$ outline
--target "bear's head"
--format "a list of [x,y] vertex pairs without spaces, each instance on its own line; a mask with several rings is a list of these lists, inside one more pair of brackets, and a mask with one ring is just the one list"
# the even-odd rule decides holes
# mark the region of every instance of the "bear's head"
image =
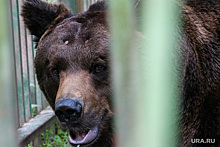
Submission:
[[69,130],[69,142],[74,146],[80,145],[81,146],[111,146],[112,142],[112,119],[111,96],[111,79],[109,75],[109,56],[110,38],[109,31],[106,19],[106,6],[105,2],[101,1],[91,5],[87,11],[85,12],[74,15],[64,5],[51,4],[38,0],[26,0],[23,6],[22,15],[26,26],[35,38],[37,53],[36,51],[35,65],[38,83],[46,98],[59,120],[63,130]]

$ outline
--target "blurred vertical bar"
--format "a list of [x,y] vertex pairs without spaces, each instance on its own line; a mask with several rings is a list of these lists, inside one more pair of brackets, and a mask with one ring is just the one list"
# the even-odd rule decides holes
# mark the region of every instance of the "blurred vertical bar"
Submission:
[[138,56],[138,51],[135,47],[134,24],[134,16],[133,18],[134,13],[132,0],[109,0],[110,8],[110,28],[112,37],[112,48],[111,50],[112,60],[111,66],[112,64],[113,83],[114,97],[115,119],[116,117],[115,123],[117,132],[117,147],[135,147],[135,140],[140,136],[132,136],[135,129],[135,122],[134,118],[135,112],[135,106],[136,100],[138,96],[139,85],[139,81]]
[[[177,105],[178,93],[177,87],[178,83],[178,68],[179,60],[177,52],[178,48],[177,34],[179,33],[177,28],[178,16],[178,5],[171,0],[156,0],[158,1],[150,0],[142,1],[142,30],[143,35],[133,35],[134,27],[134,20],[132,16],[133,11],[132,8],[132,0],[110,0],[110,12],[111,20],[110,22],[112,38],[112,47],[111,51],[112,57],[112,66],[114,95],[115,119],[116,117],[115,124],[117,128],[117,147],[143,147],[147,146],[152,147],[169,147],[178,146],[177,134],[178,123],[177,125],[178,117],[177,119],[178,109]],[[143,44],[136,44],[135,38],[139,38]],[[138,46],[144,46],[139,50]]]
[[178,49],[179,51],[178,42],[178,38],[181,34],[177,26],[179,21],[178,1],[168,0],[164,1],[164,0],[147,0],[142,2],[142,18],[143,22],[142,27],[143,35],[147,38],[143,46],[144,47],[141,53],[143,57],[141,60],[141,67],[144,67],[141,71],[142,78],[141,82],[141,86],[143,94],[143,98],[137,99],[138,103],[137,108],[141,115],[136,115],[136,121],[140,123],[136,123],[136,129],[138,136],[136,139],[137,143],[136,147],[137,146],[143,146],[143,142],[145,142],[145,146],[154,147],[173,147],[178,146],[178,141],[177,139],[178,135],[177,131],[178,125],[178,107],[177,103],[178,97],[178,72],[179,60]]
[[11,35],[11,24],[9,21],[11,17],[10,8],[9,9],[10,3],[9,5],[10,1],[6,0],[1,0],[0,3],[0,25],[1,23],[0,32],[0,70],[0,123],[0,140],[1,146],[6,147],[16,147],[16,133],[15,116],[16,102],[15,97],[16,99],[15,81],[15,77],[13,56],[12,39],[10,33]]

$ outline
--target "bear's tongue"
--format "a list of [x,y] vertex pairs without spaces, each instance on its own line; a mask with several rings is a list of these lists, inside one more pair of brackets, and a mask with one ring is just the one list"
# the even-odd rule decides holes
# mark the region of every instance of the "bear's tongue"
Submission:
[[91,142],[97,137],[98,133],[98,127],[94,127],[94,128],[90,130],[87,132],[82,133],[74,134],[70,131],[69,135],[68,139],[69,137],[69,142],[74,145],[87,144]]
[[88,133],[83,133],[81,134],[76,134],[78,135],[72,134],[73,135],[70,134],[71,137],[75,139],[73,140],[78,142],[83,140],[87,134]]

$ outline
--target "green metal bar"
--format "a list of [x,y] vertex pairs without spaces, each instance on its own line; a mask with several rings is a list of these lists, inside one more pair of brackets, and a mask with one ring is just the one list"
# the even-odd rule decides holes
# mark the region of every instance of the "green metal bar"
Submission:
[[178,113],[177,104],[178,97],[177,93],[178,75],[178,66],[179,62],[178,51],[178,42],[176,39],[179,32],[177,28],[178,18],[178,7],[177,3],[171,0],[156,0],[158,1],[151,0],[143,1],[142,9],[143,13],[143,20],[142,28],[144,36],[148,39],[145,41],[144,48],[142,53],[143,57],[142,63],[142,67],[147,67],[143,70],[141,70],[144,77],[141,84],[144,99],[142,99],[139,103],[140,110],[143,114],[147,114],[144,120],[141,116],[137,117],[137,121],[142,123],[138,124],[137,131],[142,133],[138,136],[141,136],[137,139],[137,143],[142,142],[146,142],[146,146],[161,147],[168,147],[177,146],[177,128],[178,126],[177,121],[178,121],[177,117]]
[[11,40],[12,40],[11,36],[8,34],[11,34],[10,30],[11,30],[10,26],[11,26],[9,21],[11,16],[9,5],[9,1],[7,0],[1,0],[0,3],[0,25],[1,23],[0,32],[0,69],[1,67],[0,74],[0,126],[0,140],[1,146],[8,147],[16,147],[16,136],[15,129],[16,131],[15,116],[15,95],[16,97],[15,88],[15,78],[13,55],[13,50],[11,44],[12,44]]
[[[35,83],[35,87],[36,95],[35,94],[36,100],[36,105],[35,105],[37,109],[36,115],[37,114],[42,110],[42,103],[41,94],[41,90],[40,90],[36,76],[36,73],[34,76],[35,80],[34,78]],[[36,54],[36,47],[35,49],[36,43],[34,42],[32,42],[33,54],[33,58],[35,58]],[[34,36],[32,36],[32,39],[34,39]],[[34,72],[35,74],[35,70],[34,68]]]
[[[22,19],[20,18],[19,17],[20,29],[20,34],[21,48],[22,68],[23,76],[22,74],[23,80],[23,84],[24,94],[23,92],[24,105],[25,121],[27,122],[31,117],[31,110],[30,99],[29,82],[28,64],[27,59],[27,54],[26,35],[25,26]],[[23,1],[18,1],[18,9],[20,12],[23,2]]]
[[114,95],[114,100],[115,114],[116,118],[115,122],[117,129],[117,137],[118,142],[117,146],[122,147],[134,147],[137,136],[134,136],[133,133],[135,128],[134,124],[135,122],[134,118],[135,112],[134,106],[136,102],[138,95],[137,91],[139,86],[138,73],[139,69],[138,68],[138,51],[135,47],[134,24],[132,4],[132,0],[109,0],[110,6],[110,14],[111,20],[110,22],[112,38],[112,47],[111,51],[112,57],[112,64]]
[[29,54],[31,53],[29,53],[31,49],[30,50],[31,41],[28,37],[27,30],[28,32],[27,28],[24,28],[25,36],[22,36],[25,38],[26,48],[25,53],[26,53],[25,57],[26,59],[27,79],[27,84],[25,86],[27,87],[28,93],[27,99],[28,103],[28,106],[27,106],[29,109],[30,110],[28,116],[30,117],[25,121],[29,121],[29,120],[32,116],[32,109],[31,107],[32,97],[31,84],[30,86],[31,81],[31,77],[29,76],[31,76],[30,72],[31,72],[30,68],[33,69],[33,65],[31,68],[30,64],[31,66],[31,61],[33,61],[30,57],[29,59]]
[[19,126],[23,125],[25,120],[24,110],[24,106],[23,93],[24,93],[23,86],[22,67],[21,54],[21,50],[20,33],[20,26],[19,19],[18,4],[18,0],[12,0],[11,2],[12,16],[13,34],[13,41],[15,56],[16,72],[17,92],[17,96],[18,110],[19,122]]
[[[41,92],[38,84],[37,83],[36,86],[36,93],[37,105],[37,109],[38,113],[41,111],[43,106],[42,105]],[[35,76],[35,78],[36,84],[37,82],[37,80]]]
[[30,96],[31,112],[31,116],[33,117],[32,111],[33,112],[37,111],[36,110],[36,109],[37,108],[32,106],[36,105],[36,93],[35,86],[36,88],[35,84],[34,67],[34,62],[32,46],[32,37],[26,27],[27,48],[27,56],[28,62],[29,84]]
[[[177,133],[178,121],[177,117],[178,111],[177,106],[177,102],[178,66],[178,54],[177,56],[178,43],[175,39],[177,34],[178,6],[171,0],[158,0],[156,1],[152,0],[142,1],[142,15],[143,25],[142,23],[143,37],[141,35],[133,36],[134,27],[132,13],[132,2],[125,0],[112,0],[110,3],[111,28],[112,40],[112,66],[114,94],[114,103],[116,119],[115,122],[117,129],[117,146],[124,147],[143,147],[147,146],[152,147],[167,147],[178,146]],[[139,49],[136,47],[141,45],[139,44],[135,44],[135,38],[139,38],[143,44],[143,48]]]

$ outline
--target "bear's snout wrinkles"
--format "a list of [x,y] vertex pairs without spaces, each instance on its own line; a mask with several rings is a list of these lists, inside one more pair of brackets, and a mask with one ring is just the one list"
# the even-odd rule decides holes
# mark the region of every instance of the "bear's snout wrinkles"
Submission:
[[82,104],[76,99],[72,100],[74,99],[67,98],[63,98],[63,99],[58,100],[55,105],[55,113],[60,121],[63,122],[67,123],[72,122],[73,122],[77,121],[80,117],[82,113]]

